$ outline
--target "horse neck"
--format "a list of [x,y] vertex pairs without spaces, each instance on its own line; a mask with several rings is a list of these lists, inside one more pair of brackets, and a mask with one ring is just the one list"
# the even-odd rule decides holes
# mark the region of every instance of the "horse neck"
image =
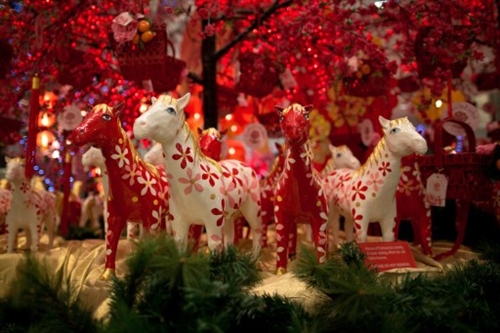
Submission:
[[[163,150],[165,154],[165,167],[169,174],[176,175],[184,175],[186,171],[186,168],[196,169],[200,168],[200,163],[209,162],[216,163],[214,160],[210,159],[203,154],[197,141],[194,137],[188,125],[185,121],[184,125],[178,130],[174,140],[170,143],[166,144],[162,144]],[[188,149],[194,161],[190,162],[187,158],[183,160],[187,163],[185,168],[181,168],[180,160],[175,160],[171,157],[176,154],[180,154],[185,153]],[[182,151],[179,152],[178,145]]]
[[[25,177],[21,177],[23,178],[17,180],[13,180],[10,182],[11,186],[11,189],[13,198],[18,197],[26,197],[26,195],[32,191],[32,187],[29,180],[28,181]],[[27,189],[24,192],[23,189]]]
[[369,177],[369,174],[375,172],[383,172],[385,169],[384,184],[380,187],[396,187],[399,181],[401,174],[401,157],[396,156],[388,149],[385,137],[383,137],[378,143],[365,163],[354,173],[354,177]]
[[[290,170],[296,171],[303,174],[304,178],[308,172],[308,171],[313,172],[312,149],[309,141],[307,141],[299,147],[292,147],[287,144],[286,153],[285,165],[290,164]],[[290,163],[291,158],[296,161],[294,163]]]
[[126,153],[122,156],[129,161],[129,165],[131,166],[137,163],[141,163],[143,161],[139,158],[137,158],[139,155],[131,139],[128,137],[123,129],[120,129],[119,134],[112,140],[107,144],[100,147],[105,158],[104,165],[105,163],[105,169],[103,173],[107,172],[108,178],[117,178],[121,179],[123,174],[128,173],[123,166],[121,168],[119,165],[120,159],[113,159],[111,156],[118,153],[115,147],[119,146],[122,153],[126,151]]

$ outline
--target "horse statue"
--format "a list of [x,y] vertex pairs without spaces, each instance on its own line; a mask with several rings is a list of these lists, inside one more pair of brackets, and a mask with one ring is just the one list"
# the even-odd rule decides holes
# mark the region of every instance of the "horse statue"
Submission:
[[[320,180],[313,166],[313,155],[309,139],[309,132],[310,126],[309,116],[312,106],[305,106],[295,103],[286,108],[276,107],[282,132],[285,140],[285,156],[284,167],[278,179],[274,194],[274,214],[276,226],[277,252],[276,274],[282,274],[286,272],[288,258],[287,253],[290,249],[292,257],[295,253],[297,228],[296,223],[303,223],[311,225],[319,263],[323,263],[326,259],[328,243],[327,238],[328,232],[327,227],[328,219],[326,198],[322,189]],[[289,240],[291,245],[289,250]]]
[[115,274],[115,265],[118,242],[127,221],[142,224],[146,233],[154,233],[165,228],[165,220],[168,213],[168,183],[166,177],[155,167],[143,161],[136,150],[132,141],[122,127],[119,118],[123,108],[122,104],[113,108],[105,104],[99,104],[93,108],[82,122],[72,131],[71,138],[75,145],[80,146],[87,144],[100,149],[104,158],[108,177],[107,216],[108,229],[106,233],[106,249],[105,270],[101,276],[105,281]]
[[274,160],[268,175],[264,177],[260,180],[261,194],[261,200],[263,224],[262,223],[263,242],[263,246],[267,247],[267,232],[269,225],[274,224],[274,192],[278,179],[282,173],[285,162],[284,148],[285,147],[276,143],[276,148],[278,153]]
[[329,149],[331,156],[326,165],[321,172],[321,176],[324,177],[333,171],[339,169],[343,168],[356,169],[360,167],[360,163],[359,159],[355,157],[350,148],[346,145],[335,146],[329,143]]
[[38,251],[39,240],[45,226],[49,238],[48,249],[52,248],[57,220],[56,211],[56,200],[54,195],[44,190],[36,190],[32,188],[31,183],[25,176],[25,160],[21,158],[6,158],[7,163],[5,176],[11,186],[11,204],[5,219],[8,242],[7,252],[12,253],[14,249],[18,230],[25,229],[27,233],[28,246],[31,242],[31,251]]
[[[100,149],[91,146],[82,156],[81,162],[84,167],[88,167],[95,166],[99,168],[101,172],[103,192],[103,201],[99,195],[91,194],[82,202],[82,212],[80,222],[80,227],[84,227],[89,218],[93,227],[99,227],[98,222],[101,215],[104,219],[104,232],[107,233],[108,225],[106,217],[107,215],[107,202],[109,194],[108,173],[106,168],[105,159]],[[131,222],[127,222],[127,240],[137,239],[137,234],[141,234],[140,224]],[[161,176],[166,176],[163,172]]]
[[168,178],[170,193],[170,216],[175,239],[182,246],[186,246],[189,227],[193,224],[204,225],[206,230],[209,249],[213,251],[221,249],[224,244],[230,244],[233,240],[234,229],[232,221],[240,212],[248,222],[254,233],[253,242],[253,248],[255,252],[259,251],[261,246],[261,230],[262,222],[260,204],[260,188],[258,178],[255,172],[240,161],[232,160],[225,160],[223,164],[217,162],[203,154],[197,141],[185,120],[184,110],[190,99],[189,93],[178,99],[165,94],[152,99],[152,106],[135,121],[133,131],[136,138],[141,139],[146,137],[162,144],[165,157],[165,167],[168,173]]
[[406,117],[393,120],[388,120],[380,116],[379,121],[383,128],[384,134],[365,163],[359,168],[354,170],[348,169],[340,169],[332,172],[325,179],[324,187],[329,203],[329,220],[334,221],[340,214],[345,217],[346,240],[352,240],[354,227],[358,241],[366,242],[368,227],[369,222],[379,222],[381,227],[383,241],[393,241],[395,237],[396,218],[397,214],[396,205],[396,191],[401,175],[401,158],[413,153],[424,154],[427,150],[426,140],[416,131],[414,127]]
[[164,167],[165,161],[164,163],[165,158],[161,144],[157,143],[156,143],[147,151],[143,158],[145,162],[149,163],[155,166],[160,166]]
[[399,226],[402,220],[410,221],[412,226],[414,237],[413,243],[421,246],[423,254],[432,255],[432,251],[431,210],[429,205],[425,198],[425,190],[422,182],[417,159],[415,154],[411,154],[402,158],[402,173],[398,184],[396,193],[397,211],[395,235],[398,236]]

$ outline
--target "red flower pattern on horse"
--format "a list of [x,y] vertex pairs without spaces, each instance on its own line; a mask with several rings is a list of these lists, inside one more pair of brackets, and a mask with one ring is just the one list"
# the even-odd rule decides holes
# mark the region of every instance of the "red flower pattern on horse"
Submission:
[[[406,117],[393,120],[389,120],[379,117],[385,135],[378,143],[374,150],[365,163],[357,170],[345,169],[337,170],[326,176],[324,187],[328,197],[329,205],[329,221],[336,221],[341,214],[345,217],[346,240],[352,240],[354,226],[356,231],[357,240],[362,242],[366,241],[369,222],[379,222],[382,230],[382,236],[385,241],[391,241],[395,240],[396,214],[396,190],[401,174],[401,159],[405,156],[414,153],[424,154],[427,150],[427,145],[425,140],[416,130]],[[383,179],[382,183],[374,180]]]
[[[203,154],[198,143],[185,120],[184,110],[190,99],[189,93],[178,99],[165,94],[152,99],[152,105],[150,109],[137,118],[134,124],[134,135],[139,139],[148,137],[161,144],[165,155],[165,166],[168,171],[168,178],[170,193],[170,216],[174,237],[183,246],[187,245],[188,227],[193,224],[205,225],[210,250],[217,250],[221,248],[224,242],[231,243],[234,237],[233,219],[241,212],[254,232],[253,245],[255,251],[259,251],[261,246],[261,229],[262,221],[260,213],[260,190],[256,173],[242,162],[234,160],[227,160],[219,163]],[[194,179],[201,187],[201,191],[194,190],[186,192],[186,188],[191,186]],[[188,184],[180,180],[187,177],[191,179]]]
[[145,232],[154,233],[165,228],[165,222],[168,211],[168,184],[163,168],[156,168],[150,164],[144,162],[136,150],[133,143],[122,128],[120,121],[120,115],[122,111],[122,105],[113,108],[105,104],[99,104],[94,107],[80,125],[76,127],[72,133],[72,139],[75,144],[80,146],[89,144],[100,149],[104,157],[109,180],[109,194],[107,200],[107,215],[108,229],[106,233],[106,249],[105,270],[101,278],[106,279],[115,273],[115,264],[118,241],[127,221],[135,223],[142,223]]
[[319,262],[322,263],[326,260],[328,243],[327,238],[327,223],[328,223],[326,198],[322,190],[320,181],[313,167],[312,151],[309,140],[309,132],[310,126],[309,113],[313,106],[304,106],[295,103],[284,109],[276,106],[279,117],[281,129],[285,140],[285,162],[283,170],[279,177],[274,194],[274,212],[276,227],[277,251],[277,257],[276,274],[286,273],[288,259],[287,252],[294,256],[296,245],[297,223],[311,224],[315,244]]

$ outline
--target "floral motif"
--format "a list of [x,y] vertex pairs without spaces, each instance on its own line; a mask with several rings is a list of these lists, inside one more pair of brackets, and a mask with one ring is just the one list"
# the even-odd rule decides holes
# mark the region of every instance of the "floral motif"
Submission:
[[142,176],[142,171],[137,168],[137,164],[133,163],[130,167],[130,165],[126,165],[124,169],[129,173],[125,173],[122,177],[122,179],[126,180],[129,179],[129,185],[131,186],[135,184],[135,177],[138,176]]
[[186,168],[188,162],[191,163],[194,161],[193,157],[191,154],[191,147],[186,147],[185,151],[182,146],[181,143],[177,142],[175,146],[179,154],[175,154],[171,157],[175,160],[180,160],[180,165],[182,169]]
[[381,166],[377,169],[382,172],[382,176],[385,177],[387,173],[390,173],[392,171],[390,167],[390,162],[388,162],[382,161]]
[[204,180],[208,180],[209,184],[213,187],[215,186],[215,180],[219,180],[219,177],[217,173],[213,172],[209,166],[204,164],[201,164],[200,167],[202,170],[202,179]]
[[127,165],[131,164],[130,163],[129,158],[128,160],[127,155],[129,152],[128,148],[126,147],[125,147],[122,152],[122,148],[118,145],[116,145],[115,148],[116,154],[112,154],[111,157],[112,159],[117,160],[118,160],[118,167],[121,168],[126,164]]
[[368,188],[369,187],[365,185],[361,182],[363,181],[358,181],[358,183],[352,186],[352,190],[353,192],[351,200],[354,201],[355,201],[358,195],[361,200],[365,200],[366,198],[365,194],[362,192],[365,192]]
[[227,213],[227,211],[225,208],[225,201],[223,198],[221,201],[221,207],[220,209],[218,208],[217,207],[212,209],[211,212],[214,216],[218,217],[216,223],[217,226],[219,227],[223,225],[225,221]]
[[369,179],[366,183],[369,186],[373,186],[373,190],[376,192],[380,191],[379,190],[379,185],[381,185],[383,184],[383,180],[380,176],[380,173],[378,172],[374,172],[370,174]]
[[151,194],[151,195],[156,196],[157,194],[156,190],[154,185],[158,182],[155,178],[151,178],[151,174],[147,171],[145,171],[144,176],[145,177],[140,176],[139,178],[138,176],[137,182],[142,185],[144,185],[144,187],[141,191],[141,195],[144,196],[148,193],[148,189]]
[[204,187],[197,182],[201,179],[201,175],[198,173],[194,175],[193,176],[193,171],[190,167],[186,169],[187,178],[182,177],[178,178],[178,181],[183,184],[189,184],[184,188],[184,193],[187,195],[191,194],[193,187],[197,192],[202,192]]

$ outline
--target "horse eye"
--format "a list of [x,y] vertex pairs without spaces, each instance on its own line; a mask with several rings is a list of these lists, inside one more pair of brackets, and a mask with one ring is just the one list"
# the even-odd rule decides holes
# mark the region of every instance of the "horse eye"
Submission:
[[172,115],[175,115],[176,114],[176,110],[172,107],[168,107],[166,110],[166,112],[167,112]]
[[343,155],[341,153],[337,153],[336,156],[338,158],[339,158]]
[[390,130],[391,135],[392,134],[394,134],[399,132],[401,130],[397,127],[393,128]]
[[304,118],[307,120],[309,120],[309,114],[304,114]]
[[107,121],[110,121],[112,119],[111,115],[107,114],[103,114],[102,118]]
[[282,116],[279,117],[279,122],[281,123],[284,119],[284,117]]

